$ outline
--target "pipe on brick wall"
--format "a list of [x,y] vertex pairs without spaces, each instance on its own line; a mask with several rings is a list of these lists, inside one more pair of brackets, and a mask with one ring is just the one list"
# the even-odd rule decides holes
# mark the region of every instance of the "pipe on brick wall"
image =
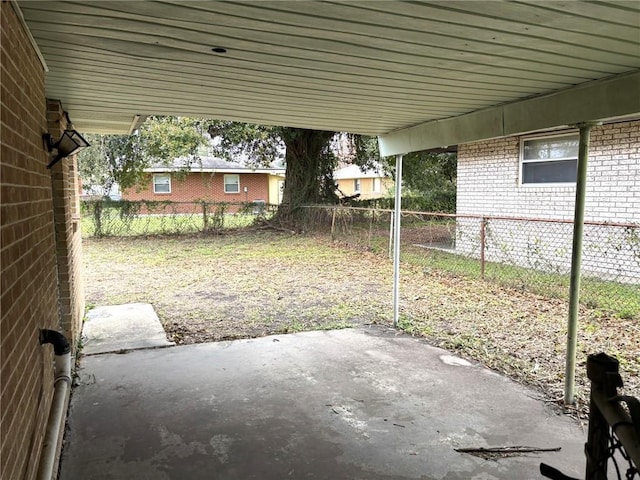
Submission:
[[55,367],[54,392],[51,408],[47,423],[43,447],[40,459],[37,480],[51,480],[57,478],[59,447],[61,443],[61,435],[64,430],[72,380],[71,375],[71,348],[69,342],[63,334],[53,330],[41,329],[40,334],[40,344],[53,344],[55,356],[54,363]]

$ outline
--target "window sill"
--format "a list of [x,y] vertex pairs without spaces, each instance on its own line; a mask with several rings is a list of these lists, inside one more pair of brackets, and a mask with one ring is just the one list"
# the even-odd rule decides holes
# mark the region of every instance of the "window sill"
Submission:
[[577,184],[573,183],[530,183],[528,184],[519,184],[519,187],[526,188],[542,188],[546,189],[553,188],[561,188],[565,189],[570,188],[575,188]]

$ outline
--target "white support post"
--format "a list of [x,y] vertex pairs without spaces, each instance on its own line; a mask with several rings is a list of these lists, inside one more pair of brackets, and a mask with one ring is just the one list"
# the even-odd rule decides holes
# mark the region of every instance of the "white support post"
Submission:
[[391,212],[390,217],[389,231],[388,248],[388,258],[393,261],[393,257],[394,227],[395,220],[394,219],[394,212]]
[[399,292],[400,270],[400,237],[401,211],[402,177],[402,163],[403,155],[396,155],[395,190],[394,223],[393,259],[394,267],[393,286],[393,324],[394,328],[398,326],[399,316]]

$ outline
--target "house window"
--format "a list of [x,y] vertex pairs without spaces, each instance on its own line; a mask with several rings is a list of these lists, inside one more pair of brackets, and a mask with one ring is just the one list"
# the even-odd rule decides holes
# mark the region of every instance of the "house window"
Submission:
[[357,193],[361,191],[361,180],[359,179],[354,179],[354,193],[355,191]]
[[153,193],[171,193],[171,179],[170,175],[166,174],[160,175],[153,175]]
[[373,178],[372,181],[372,192],[375,193],[380,193],[381,189],[381,179],[379,178]]
[[525,185],[569,183],[576,183],[579,137],[576,133],[570,135],[524,138],[521,141],[521,184]]
[[224,193],[240,193],[239,180],[239,175],[232,175],[224,175]]

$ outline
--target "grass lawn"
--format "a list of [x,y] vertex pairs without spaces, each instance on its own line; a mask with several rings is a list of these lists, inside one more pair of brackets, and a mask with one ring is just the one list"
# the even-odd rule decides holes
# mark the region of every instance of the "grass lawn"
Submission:
[[[90,305],[107,305],[131,302],[148,302],[154,306],[171,338],[178,343],[191,343],[250,337],[315,329],[329,329],[371,324],[392,325],[392,264],[382,255],[338,246],[320,238],[271,232],[240,232],[217,236],[119,239],[86,239],[84,243],[87,301]],[[567,302],[441,271],[435,267],[428,269],[406,263],[402,269],[401,292],[401,327],[409,333],[426,337],[431,343],[442,346],[541,389],[551,400],[562,398]],[[628,393],[640,396],[640,326],[637,321],[607,315],[598,310],[582,307],[580,313],[577,395],[583,406],[587,395],[584,367],[586,354],[604,351],[620,358]]]
[[[569,274],[557,274],[511,265],[492,262],[485,262],[485,279],[505,287],[529,291],[545,297],[568,300],[570,280]],[[592,276],[583,275],[581,280],[580,303],[618,317],[640,320],[640,284],[628,284],[601,280]],[[475,279],[481,279],[480,263],[477,259],[442,251],[425,249],[409,245],[403,247],[402,261]]]

